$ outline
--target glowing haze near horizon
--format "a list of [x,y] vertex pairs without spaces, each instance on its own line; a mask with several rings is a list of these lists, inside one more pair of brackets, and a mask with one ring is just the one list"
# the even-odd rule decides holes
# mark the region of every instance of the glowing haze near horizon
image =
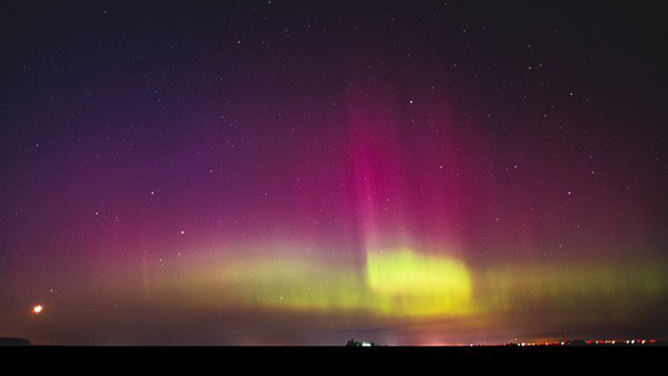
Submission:
[[241,1],[216,4],[168,3],[126,6],[105,2],[30,6],[17,2],[2,3],[2,75],[0,109],[2,120],[0,230],[0,336],[17,336],[48,344],[342,344],[352,337],[387,344],[440,344],[491,343],[546,338],[666,336],[668,265],[665,255],[668,219],[665,72],[666,28],[651,9],[626,9],[620,4],[428,2],[333,2]]

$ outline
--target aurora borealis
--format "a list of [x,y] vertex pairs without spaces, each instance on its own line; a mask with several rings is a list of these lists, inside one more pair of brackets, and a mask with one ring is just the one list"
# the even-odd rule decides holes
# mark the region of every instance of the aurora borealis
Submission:
[[389,345],[503,343],[519,339],[668,337],[668,149],[665,107],[667,30],[658,10],[620,2],[538,1],[274,1],[198,2],[2,2],[1,8],[0,149],[0,336],[26,337],[39,344],[342,345],[352,337]]

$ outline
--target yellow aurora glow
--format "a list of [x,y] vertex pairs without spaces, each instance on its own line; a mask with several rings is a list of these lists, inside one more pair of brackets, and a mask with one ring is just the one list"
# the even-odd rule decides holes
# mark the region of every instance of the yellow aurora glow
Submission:
[[416,317],[428,315],[450,316],[468,314],[471,310],[472,284],[470,275],[464,263],[451,257],[420,254],[407,248],[397,250],[369,253],[366,262],[366,269],[362,272],[352,265],[327,262],[316,257],[274,254],[231,260],[220,263],[208,262],[195,273],[179,274],[164,288],[174,291],[182,290],[187,305],[224,306],[238,305],[252,307],[327,313],[340,312],[356,312],[388,317]]
[[661,297],[668,291],[668,273],[656,263],[637,263],[633,265],[616,261],[605,264],[576,260],[539,264],[526,261],[504,266],[499,265],[473,268],[454,257],[402,248],[394,250],[368,252],[365,261],[341,261],[315,254],[282,251],[249,254],[244,257],[229,257],[194,260],[167,274],[156,273],[151,280],[150,296],[172,307],[195,310],[212,310],[234,308],[315,314],[364,315],[381,319],[464,318],[489,323],[492,318],[496,325],[507,318],[517,319],[526,313],[547,319],[554,316],[577,322],[607,321],[622,319]]
[[468,270],[462,262],[452,258],[441,256],[423,255],[406,248],[395,251],[371,252],[367,254],[367,286],[376,298],[377,308],[385,314],[400,313],[411,315],[440,314],[463,314],[469,312],[472,293],[472,283]]

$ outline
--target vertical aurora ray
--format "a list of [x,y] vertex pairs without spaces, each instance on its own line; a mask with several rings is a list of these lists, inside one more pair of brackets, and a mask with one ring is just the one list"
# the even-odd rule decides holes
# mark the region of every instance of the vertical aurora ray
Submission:
[[405,229],[402,225],[402,210],[401,206],[402,197],[400,189],[401,167],[395,160],[400,157],[398,149],[392,136],[393,119],[378,112],[381,105],[373,106],[369,100],[363,101],[358,95],[352,94],[349,105],[349,124],[352,142],[354,161],[354,170],[353,181],[355,188],[355,207],[357,212],[359,231],[364,240],[364,248],[367,252],[386,246],[385,242],[399,241]]

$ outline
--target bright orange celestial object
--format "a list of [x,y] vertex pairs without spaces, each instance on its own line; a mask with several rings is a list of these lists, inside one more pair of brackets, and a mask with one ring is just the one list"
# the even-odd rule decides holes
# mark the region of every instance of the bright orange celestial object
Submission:
[[40,305],[35,305],[37,306],[33,307],[33,312],[37,314],[42,312],[43,311],[43,307]]

